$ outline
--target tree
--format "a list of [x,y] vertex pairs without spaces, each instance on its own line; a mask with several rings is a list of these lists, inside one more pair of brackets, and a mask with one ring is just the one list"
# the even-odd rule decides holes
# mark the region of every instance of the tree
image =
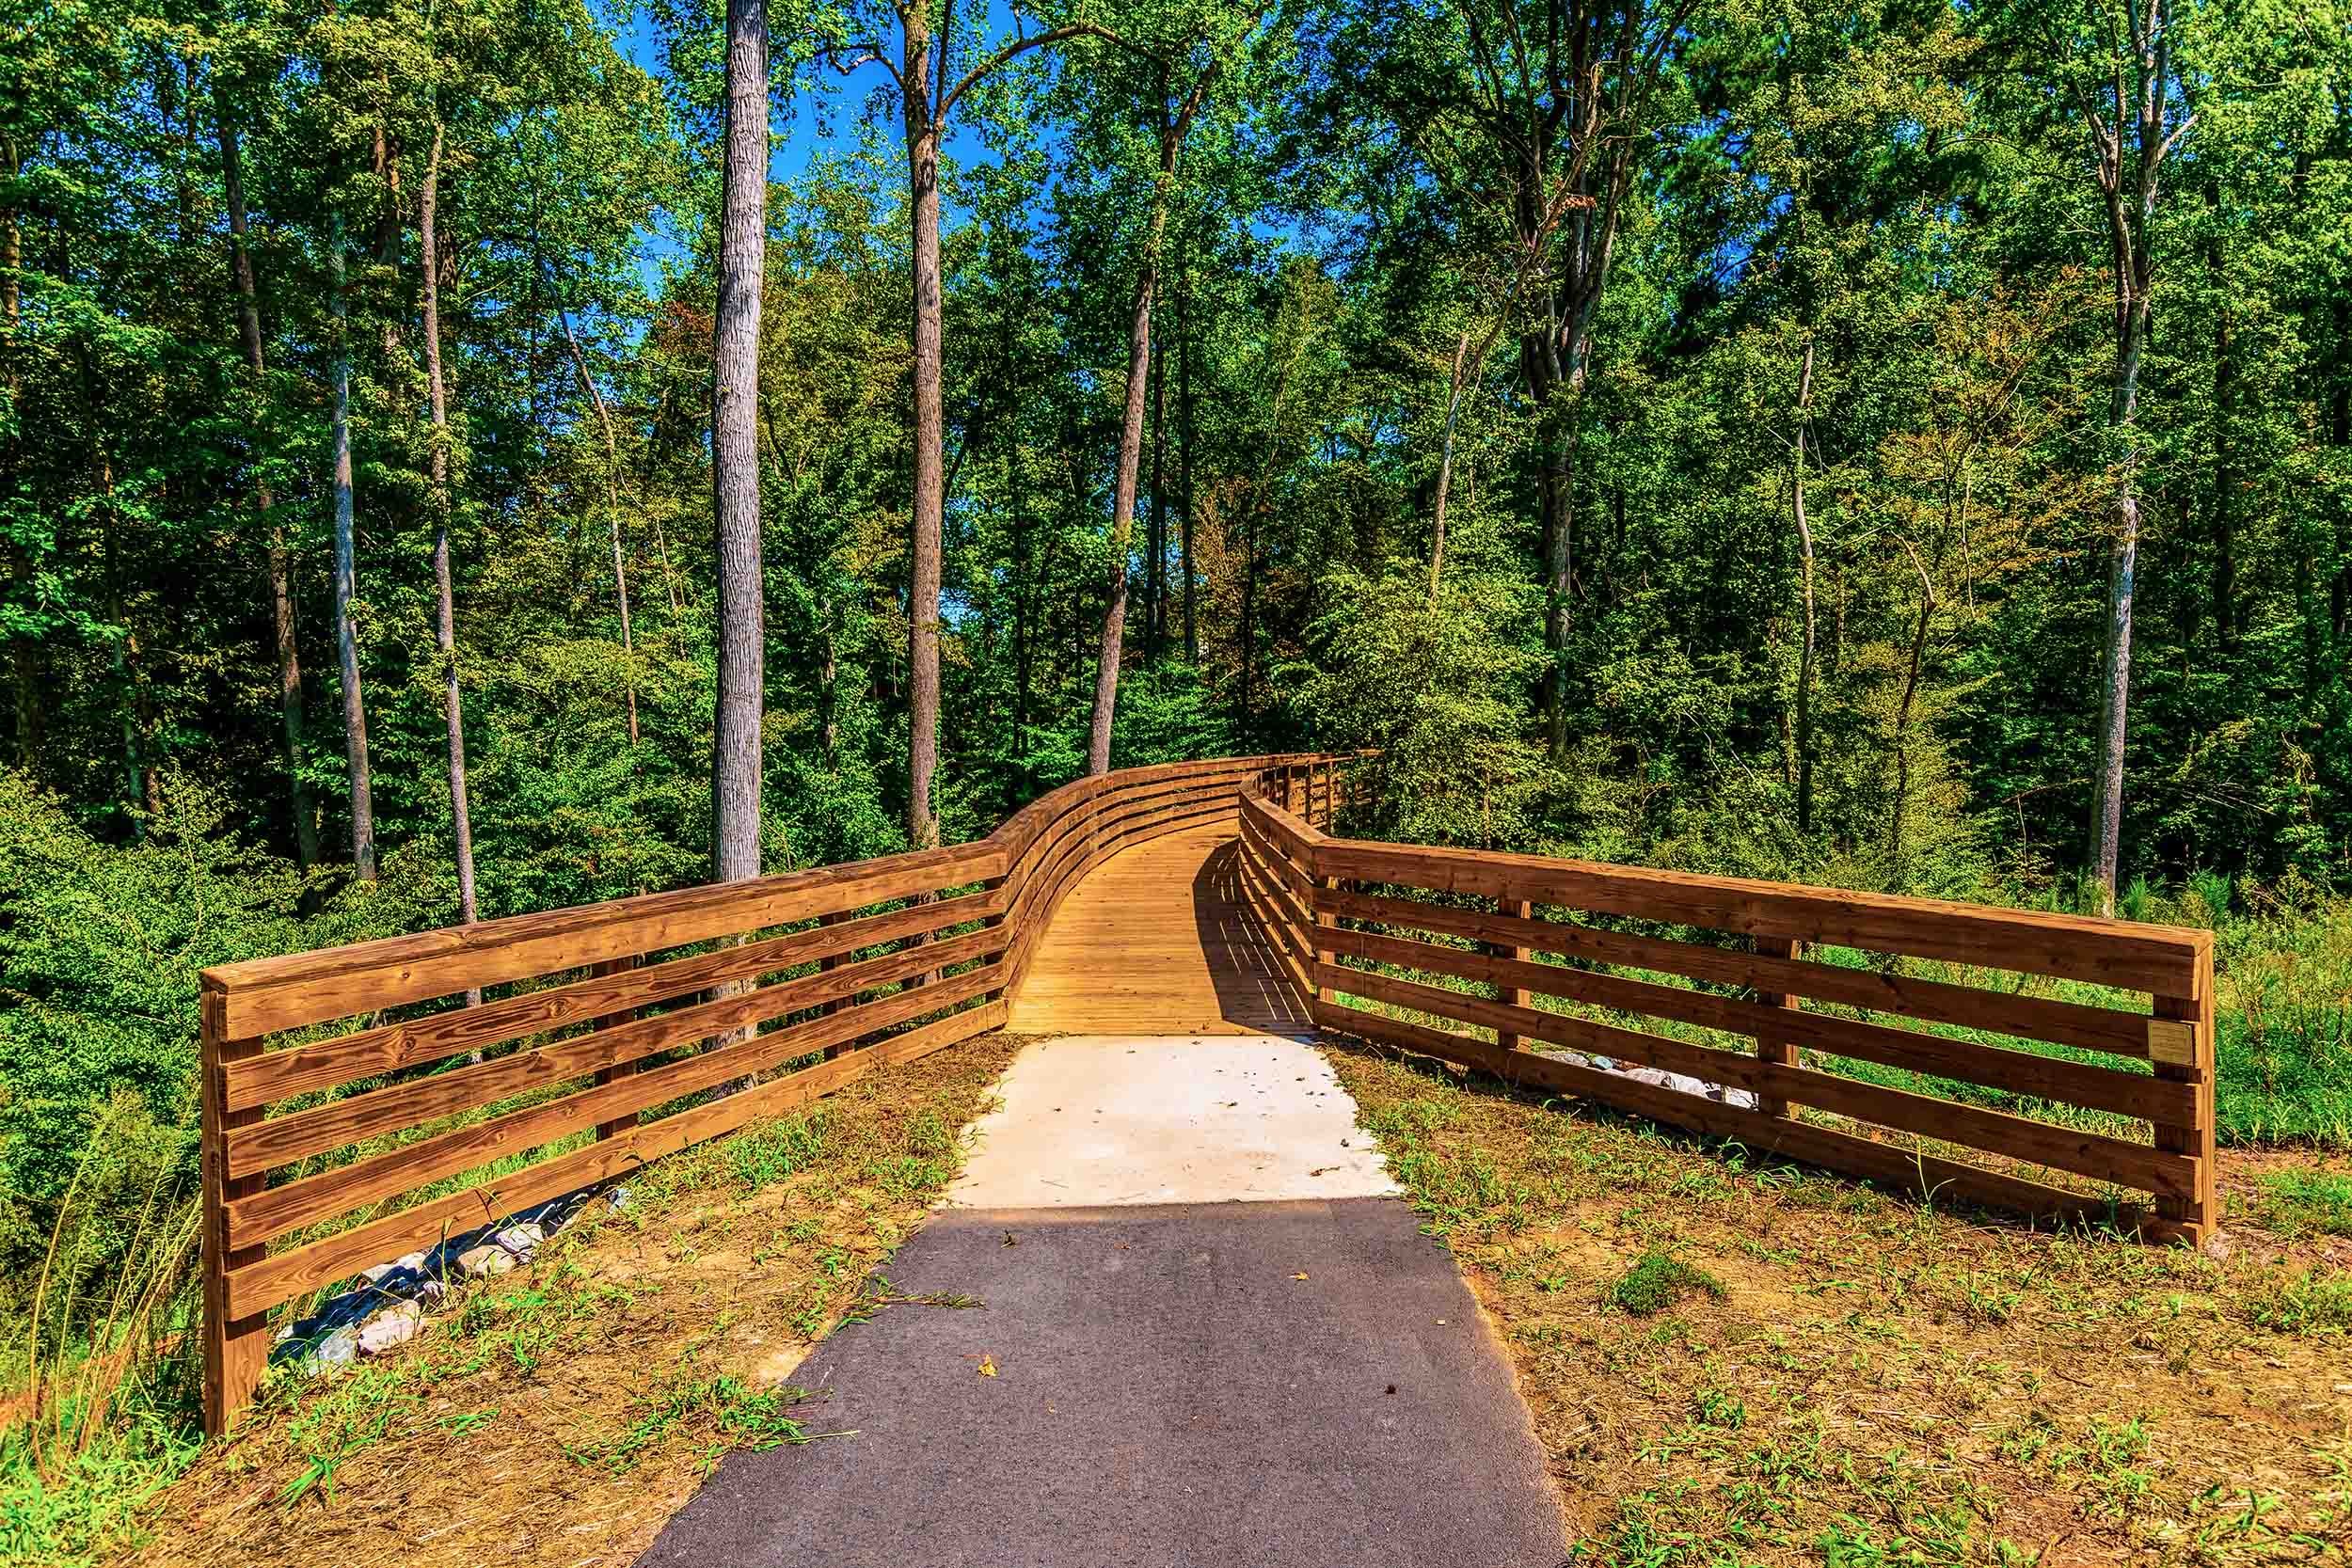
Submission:
[[2110,449],[2110,556],[2088,870],[2099,913],[2114,912],[2122,813],[2134,610],[2141,519],[2137,487],[2143,450],[2138,426],[2141,371],[2147,349],[2153,282],[2151,238],[2164,166],[2196,118],[2185,110],[2177,70],[2171,0],[2122,0],[2094,8],[2089,67],[2070,84],[2092,152],[2092,173],[2106,218],[2113,294],[2113,364],[2107,410]]
[[363,882],[374,883],[377,873],[367,717],[362,689],[355,602],[357,597],[354,481],[351,427],[351,362],[342,220],[339,211],[330,217],[328,249],[333,396],[331,429],[331,501],[334,546],[334,610],[341,678],[355,875]]
[[[264,537],[285,761],[298,862],[306,870],[319,859],[318,821],[303,769],[304,701],[289,550],[270,482],[258,464],[253,484],[254,520]],[[216,66],[213,80],[213,100],[241,341],[257,397],[265,395],[266,359],[260,312],[258,283],[247,240],[248,226],[237,120],[225,74]]]
[[[939,621],[946,484],[939,165],[943,135],[954,110],[975,87],[1005,65],[1036,49],[1081,36],[1110,37],[1106,30],[1090,23],[1072,23],[1002,43],[959,78],[951,76],[950,55],[959,40],[953,0],[941,0],[940,24],[934,33],[930,0],[890,0],[886,18],[876,6],[860,7],[853,18],[856,42],[838,38],[821,46],[820,54],[845,74],[869,63],[882,66],[895,87],[904,142],[912,260],[913,489],[910,526],[908,840],[916,848],[936,847],[940,833],[931,798],[938,759],[940,700]],[[893,52],[882,40],[894,30],[898,43]]]
[[[1192,40],[1180,38],[1167,54],[1150,49],[1147,67],[1156,124],[1157,164],[1130,305],[1126,378],[1114,492],[1110,578],[1101,628],[1088,748],[1088,772],[1098,775],[1108,771],[1128,598],[1129,566],[1142,444],[1147,390],[1152,382],[1152,324],[1169,205],[1175,195],[1179,156],[1188,131],[1224,67],[1226,55],[1257,23],[1252,16],[1236,36],[1219,40],[1213,32],[1201,41],[1209,55],[1195,71],[1172,115],[1168,107],[1172,92],[1169,56],[1184,60]],[[1155,550],[1152,577],[1156,583],[1164,538]],[[1159,610],[1155,595],[1152,609],[1155,629]],[[1156,509],[1157,490],[1155,460],[1155,530],[1161,525]]]
[[765,643],[758,451],[758,347],[765,264],[767,166],[769,151],[767,24],[764,0],[727,0],[720,282],[712,362],[712,465],[718,586],[718,686],[713,756],[713,880],[729,882],[759,874]]
[[[436,116],[426,170],[419,198],[421,317],[432,442],[429,468],[434,530],[433,564],[436,596],[435,628],[441,669],[453,849],[462,923],[471,925],[479,919],[470,810],[468,790],[462,702],[457,664],[450,532],[450,436],[439,312],[437,208],[445,131]],[[469,992],[470,1001],[480,1002],[479,990]]]

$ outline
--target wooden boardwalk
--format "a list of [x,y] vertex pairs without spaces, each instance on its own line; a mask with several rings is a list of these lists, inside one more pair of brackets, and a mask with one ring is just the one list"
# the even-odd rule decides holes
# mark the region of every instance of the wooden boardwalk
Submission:
[[1009,1018],[1008,1028],[1024,1033],[1169,1035],[1303,1034],[1312,1031],[1307,998],[1277,958],[1266,934],[1240,895],[1240,840],[1229,822],[1157,838],[1111,857],[1073,889],[1052,918]]

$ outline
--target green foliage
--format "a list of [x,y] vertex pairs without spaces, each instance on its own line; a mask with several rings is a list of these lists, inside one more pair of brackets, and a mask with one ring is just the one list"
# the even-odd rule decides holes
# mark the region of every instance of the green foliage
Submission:
[[2292,1238],[2314,1234],[2352,1235],[2352,1174],[2313,1168],[2286,1168],[2260,1176],[2253,1217],[2262,1225]]
[[2289,1335],[2334,1335],[2352,1331],[2352,1272],[2326,1264],[2316,1264],[2298,1270],[2283,1267],[2273,1270],[2256,1290],[2249,1293],[2243,1307],[2248,1320],[2257,1326]]
[[1693,1292],[1721,1299],[1725,1289],[1714,1275],[1675,1257],[1661,1248],[1652,1247],[1606,1290],[1610,1304],[1631,1315],[1648,1317],[1663,1311]]
[[1550,778],[1522,722],[1523,692],[1543,661],[1521,642],[1529,623],[1528,594],[1521,586],[1497,574],[1455,571],[1432,591],[1425,576],[1399,566],[1375,578],[1343,567],[1321,585],[1329,610],[1310,631],[1313,662],[1286,668],[1287,696],[1300,727],[1329,750],[1376,749],[1369,778],[1383,837],[1492,847],[1527,847],[1536,836],[1540,798]]

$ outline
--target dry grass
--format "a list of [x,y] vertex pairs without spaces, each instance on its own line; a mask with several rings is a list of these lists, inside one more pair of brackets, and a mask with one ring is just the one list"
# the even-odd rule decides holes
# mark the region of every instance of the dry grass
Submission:
[[[2257,1224],[2281,1164],[2314,1169],[2312,1157],[2224,1156],[2232,1214],[2226,1257],[2205,1257],[2090,1234],[2048,1234],[1882,1196],[1856,1183],[1743,1158],[1581,1106],[1548,1103],[1421,1060],[1339,1047],[1337,1069],[1434,1232],[1450,1243],[1512,1353],[1581,1556],[1611,1564],[2241,1564],[2343,1560],[2352,1526],[2352,1242],[2308,1224]],[[1687,1289],[1663,1311],[1637,1317],[1618,1306],[1619,1284],[1661,1253],[1723,1290]]]
[[1022,1041],[998,1034],[860,1080],[798,1117],[756,1126],[665,1161],[644,1174],[628,1209],[558,1238],[531,1267],[479,1285],[409,1346],[335,1378],[274,1389],[230,1443],[215,1447],[151,1508],[140,1564],[342,1565],[460,1568],[510,1563],[568,1568],[631,1562],[727,1449],[819,1437],[829,1430],[822,1402],[795,1405],[787,1381],[813,1343],[840,1320],[955,1172],[961,1128],[986,1105],[990,1085]]

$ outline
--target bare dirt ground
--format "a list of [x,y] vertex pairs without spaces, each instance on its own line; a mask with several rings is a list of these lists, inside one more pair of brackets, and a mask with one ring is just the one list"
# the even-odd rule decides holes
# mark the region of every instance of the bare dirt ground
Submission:
[[1367,1049],[1333,1048],[1335,1065],[1433,1232],[1450,1244],[1509,1348],[1582,1558],[1613,1564],[2237,1564],[2341,1560],[2352,1531],[2352,1240],[2280,1215],[2262,1179],[2280,1170],[2345,1170],[2344,1161],[2281,1153],[2229,1156],[2225,1179],[2233,1216],[2217,1257],[2091,1234],[2056,1235],[1882,1196],[1851,1181],[1743,1160],[1635,1123]]
[[215,1448],[156,1501],[137,1563],[468,1568],[490,1564],[577,1568],[630,1562],[729,1448],[810,1439],[829,1431],[822,1402],[794,1405],[787,1381],[809,1347],[848,1311],[953,1309],[862,1291],[956,1173],[959,1132],[987,1105],[993,1082],[1022,1041],[998,1035],[864,1078],[801,1115],[714,1141],[645,1171],[628,1209],[557,1238],[532,1266],[474,1286],[416,1342],[341,1375],[275,1389],[230,1443]]

